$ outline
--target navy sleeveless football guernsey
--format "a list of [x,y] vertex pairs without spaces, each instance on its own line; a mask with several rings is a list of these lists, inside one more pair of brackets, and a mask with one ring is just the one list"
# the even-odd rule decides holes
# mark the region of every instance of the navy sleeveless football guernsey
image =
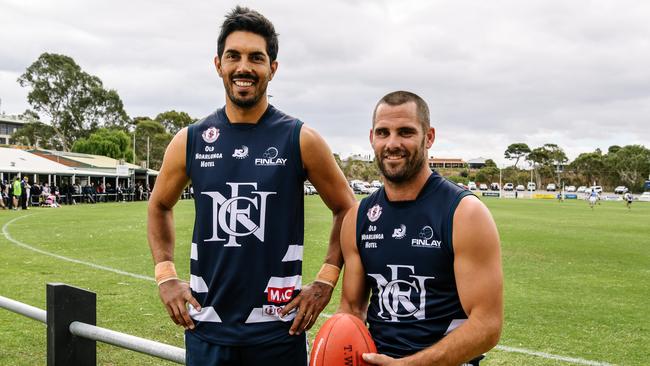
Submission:
[[453,266],[454,256],[452,241],[452,226],[454,212],[461,199],[470,193],[433,172],[415,201],[389,202],[383,188],[361,201],[358,211],[356,232],[358,249],[366,274],[366,282],[371,290],[371,294],[367,316],[370,332],[380,352],[396,358],[412,354],[435,343],[467,319],[458,297]]
[[250,345],[271,342],[287,335],[296,312],[280,319],[279,312],[301,289],[304,215],[303,210],[303,184],[305,176],[300,153],[299,136],[302,123],[270,106],[257,123],[230,123],[223,108],[191,126],[188,131],[186,173],[191,179],[195,197],[195,222],[191,247],[190,285],[193,295],[203,307],[201,313],[190,307],[190,314],[196,324],[194,335],[206,341],[223,345]]

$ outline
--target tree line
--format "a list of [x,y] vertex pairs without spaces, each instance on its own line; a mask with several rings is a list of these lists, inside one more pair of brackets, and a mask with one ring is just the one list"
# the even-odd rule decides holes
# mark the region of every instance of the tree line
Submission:
[[[124,109],[123,103],[116,90],[106,89],[99,78],[86,72],[69,56],[44,52],[17,80],[20,85],[30,89],[27,98],[30,107],[22,116],[32,121],[26,124],[12,135],[11,143],[34,146],[41,148],[103,155],[133,163],[149,160],[151,169],[160,169],[165,149],[175,133],[196,120],[185,112],[172,110],[160,113],[153,118],[142,116],[130,118]],[[499,173],[502,181],[523,184],[532,180],[540,186],[551,182],[561,185],[586,185],[597,184],[610,187],[623,184],[636,191],[641,190],[645,179],[650,175],[650,150],[641,145],[611,146],[606,153],[597,148],[594,152],[583,153],[570,163],[563,149],[555,144],[549,143],[531,149],[526,143],[513,143],[504,151],[504,157],[513,162],[512,166],[499,170],[493,160],[488,159],[485,166],[478,170],[463,169],[443,172],[451,179],[458,182],[474,181],[490,183],[499,181]],[[336,160],[348,179],[358,179],[369,181],[380,178],[376,164],[350,159],[343,161],[335,154]],[[519,163],[525,161],[532,170],[519,168]],[[48,117],[49,123],[41,123],[40,116]],[[135,135],[135,152],[133,141]]]
[[[569,163],[565,153],[562,148],[555,144],[547,144],[532,149],[525,143],[513,143],[507,147],[504,153],[506,159],[513,161],[513,165],[500,170],[493,161],[488,159],[484,167],[474,172],[467,170],[461,171],[459,175],[450,178],[456,181],[462,182],[466,180],[471,180],[481,182],[498,182],[501,173],[501,181],[522,184],[531,181],[535,182],[538,186],[543,186],[549,183],[554,183],[560,187],[570,185],[581,186],[600,185],[612,189],[619,185],[624,185],[633,191],[643,191],[644,181],[650,178],[650,150],[641,145],[610,146],[606,153],[598,149],[592,152],[580,153],[576,159]],[[529,169],[522,169],[518,165],[521,160],[528,163]]]
[[[196,121],[185,112],[172,110],[160,113],[153,118],[142,116],[130,118],[124,109],[123,103],[116,90],[105,88],[101,80],[97,77],[86,72],[69,56],[51,53],[42,53],[17,80],[20,85],[29,89],[27,100],[31,108],[23,112],[23,117],[30,121],[12,135],[10,142],[16,144],[35,146],[39,148],[102,155],[136,164],[148,159],[150,168],[159,170],[166,147],[176,132]],[[50,123],[43,123],[40,116],[46,117]],[[135,135],[135,149],[133,141]]]

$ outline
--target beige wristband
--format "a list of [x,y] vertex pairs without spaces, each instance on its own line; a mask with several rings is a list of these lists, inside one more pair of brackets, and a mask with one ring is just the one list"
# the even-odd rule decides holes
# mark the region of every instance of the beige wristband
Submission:
[[176,272],[174,263],[171,261],[164,261],[156,264],[155,269],[155,280],[158,286],[159,286],[163,283],[171,280],[178,279],[178,277]]
[[341,269],[335,265],[324,263],[321,268],[314,281],[315,282],[323,283],[328,285],[332,287],[335,287],[338,280]]

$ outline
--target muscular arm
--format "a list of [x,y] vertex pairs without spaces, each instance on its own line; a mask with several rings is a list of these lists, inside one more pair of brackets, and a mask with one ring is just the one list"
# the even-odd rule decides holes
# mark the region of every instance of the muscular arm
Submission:
[[[147,236],[153,259],[155,264],[165,261],[173,261],[174,257],[175,236],[174,229],[173,209],[189,179],[186,174],[185,167],[187,127],[178,132],[168,146],[164,156],[163,163],[148,205],[148,217]],[[159,295],[171,318],[175,323],[191,330],[194,325],[187,311],[186,302],[191,303],[195,308],[200,309],[200,305],[192,296],[188,284],[178,280],[172,280],[159,285]]]
[[358,204],[349,210],[344,219],[341,231],[341,246],[344,258],[345,266],[343,281],[343,288],[339,312],[351,313],[365,322],[369,296],[369,290],[366,285],[365,274],[356,243],[356,223],[358,208]]
[[[325,262],[340,267],[344,264],[340,246],[340,231],[343,218],[348,209],[354,204],[355,198],[343,174],[336,163],[332,153],[322,137],[314,130],[303,124],[300,134],[300,147],[303,164],[309,180],[317,190],[322,200],[332,212],[334,218]],[[299,333],[303,330],[309,330],[331,298],[333,288],[323,283],[315,282],[309,285],[304,286],[300,294],[290,303],[284,307],[282,314],[286,314],[294,308],[298,307],[299,311],[290,330],[290,334]]]
[[345,177],[335,161],[332,153],[326,143],[316,131],[307,126],[303,126],[301,130],[300,141],[302,159],[309,180],[317,190],[322,200],[331,211],[334,219],[330,235],[328,250],[324,262],[340,267],[344,264],[340,245],[340,236],[341,224],[348,209],[354,205],[355,201],[354,195]]
[[189,181],[185,171],[186,144],[187,138],[187,127],[177,133],[168,146],[165,153],[160,173],[157,179],[148,204],[148,225],[147,229],[148,239],[153,258],[154,264],[164,261],[173,261],[175,239],[173,213],[173,208],[181,195],[182,191]]

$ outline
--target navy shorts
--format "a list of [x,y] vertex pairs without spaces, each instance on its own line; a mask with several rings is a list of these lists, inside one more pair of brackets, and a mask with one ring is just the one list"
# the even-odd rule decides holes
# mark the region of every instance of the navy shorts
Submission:
[[298,335],[288,336],[277,342],[246,346],[231,346],[219,345],[207,342],[197,337],[190,331],[185,331],[186,361],[186,366],[256,366],[270,364],[274,364],[286,366],[308,366],[308,347],[305,333]]

